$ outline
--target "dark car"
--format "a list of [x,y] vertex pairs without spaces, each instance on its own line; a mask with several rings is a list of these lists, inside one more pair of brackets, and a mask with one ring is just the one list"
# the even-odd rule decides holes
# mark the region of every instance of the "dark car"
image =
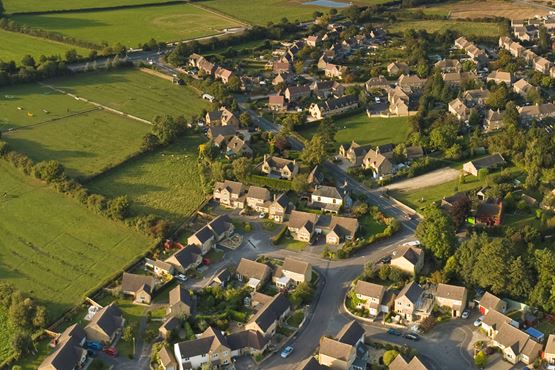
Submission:
[[391,256],[387,256],[382,258],[379,260],[379,263],[385,264],[389,264],[391,262],[392,258]]
[[399,331],[391,328],[387,330],[387,334],[398,336],[400,336],[403,334]]
[[416,334],[412,333],[408,333],[404,335],[404,338],[415,341],[417,341],[421,338]]

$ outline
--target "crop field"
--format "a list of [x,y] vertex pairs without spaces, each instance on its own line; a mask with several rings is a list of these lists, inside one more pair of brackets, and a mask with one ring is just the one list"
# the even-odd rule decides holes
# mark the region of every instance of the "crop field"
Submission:
[[4,99],[0,101],[0,129],[17,128],[13,131],[4,133],[4,138],[14,150],[25,153],[35,161],[48,160],[57,160],[63,164],[70,176],[89,176],[101,172],[106,168],[119,163],[138,151],[144,135],[152,130],[148,124],[129,119],[97,108],[89,104],[83,103],[39,85],[22,85],[22,86],[4,90]]
[[87,184],[90,189],[96,192],[110,196],[127,195],[132,202],[131,211],[135,214],[155,214],[171,221],[179,221],[191,214],[203,201],[204,197],[201,187],[197,164],[198,145],[205,141],[203,137],[197,136],[183,138],[166,148],[146,155],[125,164],[113,171],[96,178]]
[[74,49],[81,55],[88,55],[88,49],[81,48],[45,39],[35,37],[15,32],[0,30],[0,43],[1,47],[0,52],[0,60],[7,62],[13,60],[18,64],[25,55],[31,55],[37,60],[42,55],[49,56],[54,55],[58,55],[63,58],[68,50]]
[[157,115],[165,114],[178,115],[183,115],[188,118],[199,113],[204,109],[208,109],[210,105],[207,101],[201,99],[195,91],[188,87],[175,85],[168,81],[136,70],[120,70],[111,72],[88,73],[66,79],[53,80],[49,83],[63,90],[113,108],[151,121]]
[[426,14],[448,16],[453,19],[470,18],[497,17],[504,17],[510,19],[521,19],[532,18],[536,15],[544,16],[548,14],[548,10],[536,7],[532,4],[493,0],[485,1],[463,0],[461,1],[452,1],[427,7],[415,8],[415,10],[421,10]]
[[[405,141],[410,131],[410,128],[407,117],[394,117],[390,118],[374,117],[369,119],[365,112],[342,118],[335,120],[335,124],[337,131],[335,138],[338,146],[345,143],[350,143],[354,140],[361,145],[380,145],[390,143],[396,144]],[[313,124],[300,132],[302,136],[308,139],[316,133],[317,129],[317,125]]]
[[121,269],[134,258],[149,248],[154,241],[121,225],[95,214],[76,202],[42,184],[23,175],[4,161],[0,161],[0,214],[11,216],[0,218],[0,274],[2,280],[13,284],[46,305],[51,317],[57,317],[65,310],[79,302],[84,294],[112,274]]
[[18,23],[59,33],[99,44],[104,41],[113,44],[119,42],[130,47],[134,47],[153,38],[159,41],[178,41],[217,34],[228,28],[239,27],[240,23],[229,18],[201,8],[191,4],[152,6],[125,9],[33,15],[18,15],[11,17]]
[[502,23],[484,22],[459,21],[447,20],[422,20],[420,21],[413,21],[397,22],[388,27],[389,32],[403,32],[410,29],[423,30],[430,32],[444,32],[448,30],[452,30],[460,33],[466,36],[480,36],[497,38],[506,34]]
[[124,6],[160,3],[164,3],[169,0],[74,0],[70,1],[64,0],[2,0],[7,13],[43,12],[48,11],[71,10],[94,8]]

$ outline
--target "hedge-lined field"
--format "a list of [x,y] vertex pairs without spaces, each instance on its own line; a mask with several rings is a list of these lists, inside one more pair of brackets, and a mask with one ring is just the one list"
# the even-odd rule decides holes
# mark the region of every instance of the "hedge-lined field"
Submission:
[[73,10],[93,8],[112,7],[147,4],[162,3],[168,2],[170,0],[73,0],[69,2],[66,0],[2,0],[7,13],[41,12],[50,11]]
[[2,47],[0,54],[0,60],[7,62],[12,60],[19,64],[22,58],[26,55],[30,55],[37,60],[42,55],[48,56],[55,55],[61,56],[63,59],[67,50],[75,49],[80,55],[85,56],[90,52],[86,49],[49,40],[35,37],[15,32],[0,30],[0,44]]
[[388,31],[393,32],[398,32],[402,33],[410,29],[421,30],[425,30],[428,32],[443,32],[450,30],[457,32],[466,36],[473,36],[497,38],[504,36],[506,32],[502,23],[488,22],[455,21],[455,20],[421,20],[417,21],[406,21],[393,23],[388,27]]
[[83,12],[78,12],[32,15],[17,15],[12,17],[16,22],[33,27],[55,32],[82,40],[101,44],[104,40],[110,44],[121,43],[129,47],[135,47],[153,38],[159,41],[180,41],[198,37],[214,35],[220,33],[226,28],[239,27],[240,23],[229,18],[203,9],[191,4],[177,4],[123,9]]
[[50,317],[57,317],[65,310],[79,302],[85,293],[122,268],[136,257],[151,247],[154,241],[120,224],[98,215],[94,214],[83,206],[39,182],[25,176],[4,161],[0,160],[0,214],[10,217],[0,217],[0,275],[3,281],[11,283],[47,306]]

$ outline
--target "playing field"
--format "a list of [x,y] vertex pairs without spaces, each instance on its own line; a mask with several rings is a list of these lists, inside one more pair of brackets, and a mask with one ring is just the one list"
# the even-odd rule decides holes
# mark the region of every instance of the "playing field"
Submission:
[[93,8],[110,7],[145,4],[160,3],[166,2],[169,0],[74,0],[70,1],[64,0],[2,0],[7,13],[32,12],[67,10]]
[[206,140],[199,136],[184,138],[167,148],[147,155],[123,165],[116,170],[95,179],[86,185],[93,191],[111,196],[126,195],[133,201],[131,211],[138,214],[154,214],[159,215],[170,221],[177,222],[190,215],[204,200],[201,187],[197,164],[198,145]]
[[65,79],[49,81],[49,83],[66,91],[113,108],[151,121],[157,115],[167,114],[176,115],[183,115],[189,118],[193,115],[198,114],[204,109],[209,109],[209,103],[201,99],[195,91],[190,88],[173,84],[168,81],[134,69],[109,72],[89,73]]
[[221,33],[226,28],[240,27],[240,23],[229,18],[203,9],[191,4],[171,5],[114,10],[33,15],[20,15],[12,17],[18,23],[59,33],[99,44],[104,41],[113,44],[119,42],[129,47],[135,47],[153,38],[159,41],[178,41]]
[[0,274],[2,280],[13,284],[23,291],[34,297],[47,306],[50,317],[54,318],[82,299],[84,293],[93,288],[107,277],[120,270],[137,256],[151,247],[153,241],[121,224],[114,222],[95,214],[76,202],[42,184],[23,175],[4,161],[0,161],[0,214],[10,217],[0,217]]
[[[364,112],[352,116],[341,118],[335,121],[335,125],[337,129],[337,133],[335,137],[337,146],[354,141],[361,145],[380,145],[390,143],[397,144],[405,141],[410,131],[410,128],[407,117],[399,117],[385,118],[377,117],[369,118]],[[300,132],[307,140],[317,132],[317,124],[315,124]]]
[[[97,108],[89,104],[76,101],[68,96],[49,92],[52,90],[36,85],[24,85],[2,91],[8,96],[16,98],[0,100],[0,128],[17,128],[12,131],[4,133],[3,137],[14,150],[27,154],[33,161],[50,160],[57,160],[64,165],[68,174],[75,177],[85,177],[99,173],[105,169],[121,162],[138,151],[144,135],[152,130],[150,125],[123,117]],[[50,113],[45,113],[43,109]]]
[[462,18],[504,17],[510,19],[523,19],[532,18],[537,15],[543,16],[548,14],[548,10],[538,7],[531,3],[520,3],[509,1],[503,1],[491,0],[485,1],[464,0],[460,1],[451,1],[437,5],[426,7],[415,8],[415,10],[421,10],[426,14],[448,16],[453,19]]
[[37,60],[42,55],[49,56],[54,55],[58,55],[64,58],[66,51],[73,49],[77,50],[78,54],[83,55],[88,55],[89,50],[82,48],[76,47],[69,45],[27,35],[20,33],[0,30],[0,60],[7,62],[12,60],[19,64],[22,58],[26,55],[31,55]]
[[484,22],[457,21],[449,20],[423,20],[421,21],[414,21],[398,22],[392,23],[388,30],[391,32],[403,32],[410,29],[423,30],[430,32],[443,32],[450,30],[458,32],[466,36],[481,36],[497,38],[506,34],[502,23]]

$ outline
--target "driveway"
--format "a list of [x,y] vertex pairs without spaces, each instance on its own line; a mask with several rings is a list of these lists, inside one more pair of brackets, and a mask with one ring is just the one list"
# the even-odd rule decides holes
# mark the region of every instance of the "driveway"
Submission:
[[423,175],[402,181],[383,187],[378,190],[388,190],[409,191],[439,185],[459,178],[461,171],[456,169],[446,167],[428,173]]

